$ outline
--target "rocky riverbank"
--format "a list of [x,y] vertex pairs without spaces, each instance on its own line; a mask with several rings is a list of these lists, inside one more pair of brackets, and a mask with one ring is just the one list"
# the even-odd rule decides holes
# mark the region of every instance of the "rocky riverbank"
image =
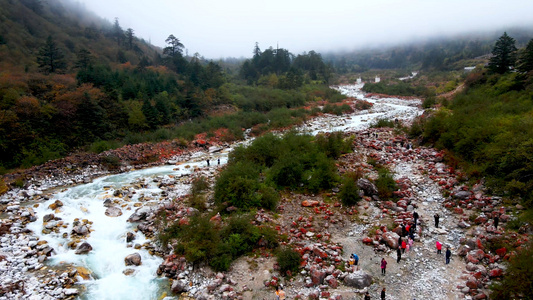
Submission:
[[[516,249],[528,240],[530,232],[526,227],[518,233],[505,231],[506,222],[512,218],[512,211],[521,207],[504,208],[500,198],[485,194],[481,184],[470,187],[463,183],[464,174],[443,164],[443,153],[430,148],[422,147],[389,129],[359,129],[350,125],[351,120],[323,118],[308,122],[304,127],[308,132],[323,128],[353,128],[345,134],[354,137],[354,152],[341,158],[338,164],[340,173],[355,171],[371,179],[358,181],[364,198],[356,208],[343,207],[336,199],[337,188],[319,195],[283,193],[278,212],[257,211],[255,224],[269,224],[288,237],[286,244],[300,252],[303,259],[301,273],[286,277],[280,274],[270,252],[258,252],[252,257],[242,258],[235,262],[228,273],[216,274],[204,267],[194,268],[183,258],[168,253],[151,242],[136,242],[136,235],[151,237],[156,233],[155,214],[164,211],[169,221],[187,222],[197,211],[187,205],[184,195],[194,176],[204,175],[212,181],[216,175],[219,164],[206,165],[204,160],[228,145],[211,141],[211,149],[203,143],[194,143],[185,149],[178,141],[130,146],[96,155],[83,154],[56,161],[8,176],[5,181],[12,182],[19,176],[25,179],[25,188],[13,188],[0,197],[0,299],[59,299],[74,298],[85,289],[79,283],[91,278],[90,271],[76,266],[49,267],[46,262],[57,250],[29,230],[27,224],[43,220],[41,231],[66,234],[72,248],[80,251],[79,256],[92,251],[92,246],[84,244],[85,236],[91,234],[92,221],[79,218],[76,224],[69,224],[53,215],[63,203],[53,202],[42,216],[35,213],[39,204],[49,200],[49,193],[58,188],[88,182],[107,174],[124,172],[169,162],[177,166],[184,162],[202,162],[195,167],[195,175],[172,176],[168,175],[142,179],[126,187],[102,191],[109,197],[102,200],[106,216],[115,217],[125,214],[137,227],[124,239],[132,251],[142,249],[165,257],[156,273],[171,279],[171,289],[175,293],[196,299],[270,299],[277,284],[283,284],[289,298],[360,299],[366,290],[376,299],[383,286],[387,288],[387,299],[429,298],[434,299],[483,299],[487,297],[489,283],[506,274],[503,262],[516,254],[515,250],[495,246],[504,235]],[[391,169],[400,188],[397,202],[380,200],[372,181],[378,176],[372,160]],[[396,263],[396,242],[401,223],[412,222],[414,210],[420,215],[413,247]],[[407,123],[417,112],[409,110],[389,114],[382,98],[373,112]],[[452,262],[446,266],[443,256],[436,254],[435,245],[436,240],[452,248]],[[124,274],[134,274],[142,259],[134,254],[125,258]],[[350,253],[357,253],[361,259],[357,270],[347,264]],[[379,263],[383,257],[388,261],[387,276],[381,276]],[[116,157],[123,163],[109,170],[108,157]],[[158,195],[142,191],[148,185],[158,186]],[[441,217],[441,226],[434,228],[433,217],[437,212]],[[495,228],[493,222],[495,216],[499,217],[501,227]],[[410,100],[395,100],[394,105],[414,102]],[[215,216],[212,222],[221,222],[220,216]],[[73,225],[71,233],[63,231]]]

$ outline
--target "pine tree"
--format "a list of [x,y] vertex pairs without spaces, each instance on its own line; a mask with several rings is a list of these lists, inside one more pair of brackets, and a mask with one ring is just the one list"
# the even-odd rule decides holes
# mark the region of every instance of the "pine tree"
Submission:
[[46,74],[60,72],[66,68],[66,63],[64,60],[64,55],[62,51],[57,46],[57,45],[51,36],[49,36],[45,44],[39,50],[37,61],[38,62],[40,71]]
[[519,57],[519,62],[517,68],[520,71],[525,73],[528,72],[533,71],[533,39],[528,42],[528,43],[525,49],[522,50]]
[[515,40],[508,36],[505,31],[504,34],[499,38],[494,47],[492,52],[493,56],[489,62],[489,69],[493,72],[502,74],[508,72],[510,68],[514,66],[516,59],[516,53],[517,49],[515,45]]

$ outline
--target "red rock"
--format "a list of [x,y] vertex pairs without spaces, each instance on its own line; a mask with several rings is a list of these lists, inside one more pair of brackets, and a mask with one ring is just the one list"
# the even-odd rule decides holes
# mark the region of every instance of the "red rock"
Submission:
[[313,200],[305,200],[301,202],[302,206],[307,207],[314,207],[319,205],[319,201]]
[[328,278],[326,281],[329,286],[333,288],[337,288],[339,284],[338,280],[337,279],[333,277],[334,278]]
[[478,282],[475,278],[471,278],[466,282],[466,286],[470,288],[471,289],[477,289],[478,287]]
[[186,217],[184,217],[179,220],[179,224],[180,226],[183,225],[189,225],[189,219]]
[[462,208],[458,207],[457,206],[454,210],[454,212],[457,214],[461,214],[461,216],[464,212]]
[[482,292],[480,293],[473,297],[475,298],[472,299],[479,300],[487,299],[487,295]]
[[373,240],[368,237],[364,237],[366,238],[362,238],[364,239],[362,240],[364,244],[371,245],[373,241]]
[[479,262],[480,261],[473,256],[474,255],[468,254],[466,257],[467,262],[470,262],[474,264],[478,264]]
[[503,274],[503,270],[498,268],[491,270],[489,274],[489,277],[492,278],[497,277],[501,277]]
[[479,271],[473,274],[473,276],[477,279],[481,279],[483,276],[481,272]]
[[505,256],[506,252],[507,254],[507,249],[504,247],[496,250],[497,255],[499,255],[501,257]]
[[329,298],[330,296],[330,292],[328,291],[322,291],[321,293],[321,297],[324,298]]
[[481,240],[479,239],[476,240],[476,245],[478,249],[484,249],[484,245],[483,247]]

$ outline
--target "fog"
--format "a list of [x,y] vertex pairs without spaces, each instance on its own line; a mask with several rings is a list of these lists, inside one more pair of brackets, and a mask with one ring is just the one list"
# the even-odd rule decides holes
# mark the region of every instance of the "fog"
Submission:
[[306,0],[272,0],[268,1],[238,0],[78,0],[89,9],[112,22],[117,16],[123,29],[133,28],[137,37],[150,41],[154,45],[164,47],[166,38],[172,33],[184,44],[189,56],[198,53],[206,58],[237,57],[250,57],[256,41],[262,49],[279,46],[296,54],[311,50],[320,51],[343,51],[372,46],[397,43],[445,35],[462,34],[475,31],[500,30],[517,26],[528,26],[533,29],[533,1],[529,0],[450,0],[446,1],[440,0],[399,1],[395,0],[332,0],[328,1]]

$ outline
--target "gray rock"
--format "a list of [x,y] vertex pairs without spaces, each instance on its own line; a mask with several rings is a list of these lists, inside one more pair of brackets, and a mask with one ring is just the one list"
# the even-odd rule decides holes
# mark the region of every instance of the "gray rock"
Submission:
[[85,242],[82,243],[82,244],[78,246],[77,251],[76,249],[75,254],[86,254],[92,250],[93,249],[91,245],[89,243]]
[[377,187],[371,182],[368,179],[364,178],[360,178],[357,182],[358,187],[362,189],[366,195],[370,196],[377,195],[378,193]]
[[105,215],[111,217],[117,217],[122,215],[122,212],[120,208],[116,207],[108,207],[105,212]]
[[460,191],[458,192],[453,195],[455,198],[464,200],[470,198],[470,196],[473,194],[469,191]]
[[186,281],[184,280],[175,280],[172,284],[171,289],[173,293],[180,293],[187,292],[189,287]]
[[125,259],[125,262],[126,266],[134,265],[137,266],[141,265],[141,257],[139,253],[129,254]]
[[354,272],[347,275],[344,279],[344,284],[348,286],[353,287],[357,289],[362,289],[371,285],[373,280],[372,276],[362,270],[359,270]]

